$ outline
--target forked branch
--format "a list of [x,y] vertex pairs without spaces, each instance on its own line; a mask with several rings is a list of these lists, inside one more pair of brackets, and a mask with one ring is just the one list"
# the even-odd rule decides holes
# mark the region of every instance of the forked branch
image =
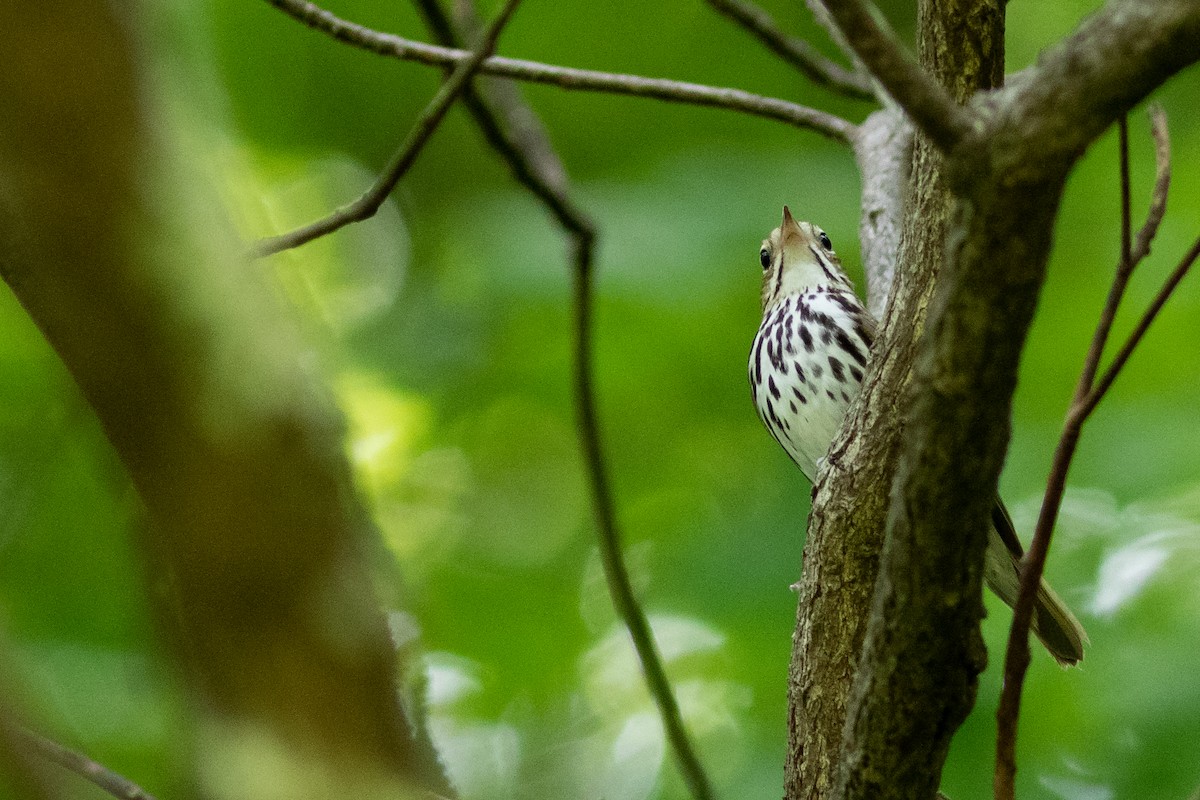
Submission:
[[471,79],[494,49],[500,34],[521,0],[508,0],[483,38],[478,49],[466,59],[460,62],[421,114],[403,143],[391,159],[379,178],[371,188],[355,201],[334,211],[329,215],[288,233],[260,240],[252,247],[251,256],[257,258],[273,254],[302,245],[333,232],[349,224],[365,220],[375,215],[400,180],[413,165],[426,143],[444,118],[450,107],[467,86]]
[[863,73],[849,70],[827,57],[806,41],[787,34],[780,30],[766,11],[747,0],[707,0],[711,7],[737,23],[783,60],[797,69],[815,83],[856,99],[873,100],[874,95],[870,78]]
[[1100,403],[1161,309],[1200,254],[1200,238],[1175,267],[1116,356],[1097,381],[1098,367],[1122,298],[1134,269],[1145,258],[1165,212],[1170,176],[1170,148],[1165,114],[1160,107],[1152,107],[1150,112],[1156,157],[1156,177],[1147,218],[1135,239],[1132,234],[1127,123],[1124,116],[1119,120],[1119,137],[1122,214],[1122,250],[1114,278],[1095,331],[1053,459],[1044,499],[1032,542],[1022,562],[1020,590],[1016,604],[1005,657],[1005,678],[998,711],[998,732],[994,784],[995,800],[1013,800],[1016,768],[1015,750],[1022,689],[1030,659],[1028,637],[1036,596],[1065,489],[1066,479],[1085,421]]
[[875,6],[866,0],[824,0],[824,4],[848,43],[896,102],[906,111],[916,125],[943,151],[950,151],[971,127],[971,113],[954,103],[948,92],[918,65],[903,49],[891,28]]

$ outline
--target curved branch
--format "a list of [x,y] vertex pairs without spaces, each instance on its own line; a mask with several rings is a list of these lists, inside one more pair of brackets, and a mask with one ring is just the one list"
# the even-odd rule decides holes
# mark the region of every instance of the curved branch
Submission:
[[[613,604],[630,634],[650,692],[658,707],[665,733],[682,776],[696,800],[713,800],[711,783],[688,734],[645,614],[638,603],[626,566],[601,443],[592,374],[592,270],[596,230],[593,222],[570,196],[566,170],[533,112],[526,106],[512,84],[484,80],[464,92],[464,102],[491,145],[508,162],[515,178],[541,201],[572,240],[572,261],[575,286],[575,336],[574,381],[580,440],[597,523],[598,548]],[[436,0],[416,0],[433,34],[449,47],[455,45],[461,36]],[[467,35],[474,24],[472,3],[459,6],[459,26]]]
[[[1023,70],[1004,90],[977,97],[972,103],[986,122],[976,136],[979,142],[998,137],[1006,148],[1026,147],[1028,160],[1013,177],[1023,181],[1069,169],[1082,152],[1117,120],[1173,75],[1200,59],[1200,5],[1190,0],[1113,0],[1081,23],[1070,36],[1044,53],[1036,66]],[[971,147],[963,155],[962,165],[969,168],[958,173],[961,192],[969,195],[973,181],[970,170],[980,166],[969,154],[988,155],[985,147]],[[1037,141],[1042,146],[1028,147],[1028,141]]]
[[895,101],[907,112],[917,127],[945,152],[950,150],[970,131],[973,115],[956,104],[945,89],[904,52],[891,29],[876,8],[863,0],[824,0],[824,5],[839,27],[846,40]]
[[[484,61],[480,71],[486,74],[531,82],[554,85],[567,90],[593,91],[650,98],[671,102],[727,109],[775,120],[815,132],[839,142],[849,143],[856,129],[854,124],[838,116],[802,105],[741,90],[677,81],[556,66],[532,61],[493,56]],[[265,0],[272,5],[310,27],[343,42],[384,56],[436,66],[452,66],[470,58],[470,52],[418,42],[370,29],[342,19],[306,0]]]
[[426,143],[443,120],[450,107],[467,86],[486,58],[493,52],[500,34],[521,0],[508,0],[472,55],[459,63],[420,115],[404,142],[393,156],[375,184],[353,203],[340,208],[323,218],[285,234],[260,240],[251,249],[251,258],[262,257],[300,246],[337,230],[349,224],[373,217],[399,181],[413,165]]
[[574,291],[575,328],[575,385],[581,437],[597,523],[602,563],[615,607],[630,633],[651,693],[660,709],[667,735],[690,791],[697,800],[712,800],[715,795],[684,727],[678,705],[655,644],[652,630],[637,601],[621,550],[621,538],[615,516],[612,495],[603,458],[593,383],[592,314],[593,302],[592,275],[594,240],[589,236],[577,236],[574,257],[575,274]]
[[1137,263],[1150,253],[1151,244],[1164,217],[1171,176],[1170,162],[1170,142],[1165,111],[1156,103],[1149,108],[1151,132],[1155,147],[1156,175],[1151,197],[1151,202],[1146,219],[1129,249],[1131,262]]
[[871,82],[864,74],[848,70],[827,57],[806,41],[789,35],[780,30],[767,12],[746,0],[706,0],[714,9],[740,25],[770,50],[797,69],[815,83],[855,99],[874,100],[874,92]]

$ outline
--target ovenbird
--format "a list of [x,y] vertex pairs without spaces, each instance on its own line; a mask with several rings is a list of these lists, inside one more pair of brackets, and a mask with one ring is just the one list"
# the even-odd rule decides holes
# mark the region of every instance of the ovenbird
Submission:
[[[862,382],[876,330],[876,322],[858,298],[825,232],[811,223],[795,221],[785,205],[782,222],[761,245],[763,319],[753,343],[749,360],[749,375],[755,407],[768,430],[811,482]],[[992,514],[985,559],[985,582],[1010,607],[1016,602],[1019,584],[1019,560],[1024,552],[1003,503],[997,498]],[[1084,629],[1044,580],[1039,587],[1032,628],[1049,652],[1063,665],[1074,664],[1083,658]]]

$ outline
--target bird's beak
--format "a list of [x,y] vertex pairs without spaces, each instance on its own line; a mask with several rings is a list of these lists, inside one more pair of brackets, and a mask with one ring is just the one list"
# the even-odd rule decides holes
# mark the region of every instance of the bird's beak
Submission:
[[783,216],[780,230],[782,239],[786,240],[790,234],[797,234],[801,233],[798,225],[792,216],[787,205],[783,206]]

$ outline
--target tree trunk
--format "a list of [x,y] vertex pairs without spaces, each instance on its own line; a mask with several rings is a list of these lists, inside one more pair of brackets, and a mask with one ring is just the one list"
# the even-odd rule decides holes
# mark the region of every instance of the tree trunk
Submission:
[[147,120],[155,118],[154,81],[139,69],[145,58],[131,34],[136,10],[94,0],[14,6],[0,27],[0,98],[0,265],[5,280],[61,358],[96,413],[148,511],[153,548],[170,574],[152,576],[171,585],[177,656],[201,722],[195,755],[203,793],[218,797],[400,797],[423,790],[451,793],[427,742],[414,734],[398,704],[396,659],[366,561],[374,529],[356,496],[343,446],[341,417],[307,365],[305,351],[281,319],[273,296],[241,253],[243,245],[218,223],[186,161]]
[[[899,75],[891,85],[913,93],[915,119],[925,120],[946,152],[939,152],[923,137],[917,140],[895,284],[869,377],[820,475],[806,550],[790,685],[790,745],[786,777],[788,798],[933,798],[951,738],[973,705],[976,676],[986,660],[980,636],[982,557],[987,523],[1009,436],[1010,409],[1020,355],[1044,277],[1058,205],[1071,166],[1104,129],[1176,71],[1200,58],[1200,7],[1184,0],[1114,0],[1051,50],[1014,86],[986,93],[1002,79],[1003,6],[996,2],[921,2],[920,6],[920,63],[967,112],[959,122],[939,115],[939,100]],[[895,54],[876,36],[859,55],[895,65]],[[861,18],[861,7],[850,0],[826,0],[838,19]]]
[[[789,756],[786,766],[786,798],[812,800],[829,797],[841,769],[843,736],[850,694],[871,608],[904,423],[901,399],[908,387],[929,300],[944,257],[947,232],[950,228],[950,196],[942,176],[942,157],[924,136],[918,136],[914,147],[894,283],[872,291],[891,289],[869,376],[841,434],[834,443],[817,486],[804,554],[796,633],[789,676]],[[935,3],[926,0],[920,4],[920,57],[922,65],[940,80],[962,104],[977,90],[997,85],[1003,74],[1003,9],[994,2]],[[874,309],[884,304],[875,295],[869,299]]]

